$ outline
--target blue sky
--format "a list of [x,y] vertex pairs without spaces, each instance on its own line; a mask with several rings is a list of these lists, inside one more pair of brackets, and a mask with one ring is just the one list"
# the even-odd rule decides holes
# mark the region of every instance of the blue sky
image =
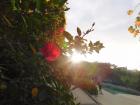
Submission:
[[95,53],[91,55],[87,55],[86,60],[90,61],[109,62],[118,66],[121,66],[126,67],[130,69],[139,69],[140,71],[140,43],[139,38],[134,38],[127,30],[130,25],[134,22],[135,15],[131,17],[127,15],[127,11],[134,8],[135,6],[139,1],[140,0],[69,0],[68,8],[69,7],[71,8],[70,9],[66,14],[67,21],[66,30],[73,34],[74,35],[76,35],[76,28],[77,26],[81,28],[81,30],[85,31],[90,27],[93,22],[95,22],[95,31],[91,33],[87,36],[87,39],[91,40],[94,42],[98,40],[99,40],[104,43],[105,48],[101,50],[99,54]]

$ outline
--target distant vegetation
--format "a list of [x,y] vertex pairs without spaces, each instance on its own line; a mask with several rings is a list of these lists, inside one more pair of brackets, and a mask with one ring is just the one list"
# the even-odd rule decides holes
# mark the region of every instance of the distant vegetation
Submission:
[[[137,91],[140,91],[140,71],[136,70],[130,70],[125,67],[117,67],[116,65],[107,63],[93,62],[94,63],[84,62],[82,63],[79,64],[82,65],[83,65],[85,70],[89,73],[93,74],[92,75],[92,77],[96,76],[100,76],[104,79],[102,79],[105,84],[103,84],[103,87],[115,89],[115,90],[127,93],[134,94],[139,94],[140,92]],[[89,89],[89,92],[92,94],[97,94],[96,88],[92,88],[92,90]],[[94,83],[94,82],[95,81],[91,82]],[[111,85],[112,84],[114,85]],[[119,89],[121,90],[118,90]]]
[[114,65],[111,67],[113,67],[112,70],[112,74],[104,81],[107,82],[112,83],[113,84],[122,86],[134,89],[140,91],[140,71],[136,70],[129,70],[125,67],[118,67]]
[[[73,65],[73,70],[70,70],[74,72],[73,73],[72,77],[75,82],[74,84],[76,85],[79,84],[78,86],[80,87],[88,87],[88,89],[90,85],[96,85],[96,81],[92,80],[93,77],[97,77],[99,76],[101,77],[103,82],[112,84],[124,87],[129,88],[140,91],[140,71],[136,70],[130,70],[125,67],[117,67],[116,65],[108,63],[94,62],[91,63],[87,62],[81,62],[81,63]],[[82,83],[82,86],[81,85]]]

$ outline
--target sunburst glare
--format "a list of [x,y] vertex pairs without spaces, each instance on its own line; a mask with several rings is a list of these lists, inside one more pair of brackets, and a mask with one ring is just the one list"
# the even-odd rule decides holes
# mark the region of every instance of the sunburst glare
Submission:
[[73,53],[70,58],[70,60],[74,63],[78,63],[85,60],[85,56],[84,55],[79,53],[80,52],[74,51],[73,52]]

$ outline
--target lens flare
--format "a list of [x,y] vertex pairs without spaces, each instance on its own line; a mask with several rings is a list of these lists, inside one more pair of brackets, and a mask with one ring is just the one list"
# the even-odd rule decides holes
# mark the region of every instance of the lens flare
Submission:
[[71,54],[71,58],[70,58],[73,63],[78,63],[82,61],[84,61],[85,58],[84,55],[81,54],[75,51],[74,51],[72,55]]

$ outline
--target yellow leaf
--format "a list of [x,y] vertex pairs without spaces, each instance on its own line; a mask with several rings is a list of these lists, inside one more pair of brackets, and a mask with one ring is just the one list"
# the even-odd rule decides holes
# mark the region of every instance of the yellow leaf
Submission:
[[128,15],[132,15],[133,14],[133,10],[128,10],[127,13]]
[[140,21],[135,21],[135,25],[138,26],[140,26]]
[[129,32],[132,33],[136,30],[132,28],[134,27],[130,26],[128,29]]
[[32,89],[32,96],[34,97],[38,95],[38,89],[39,88],[35,87],[33,88]]
[[37,52],[35,48],[32,44],[29,44],[29,45],[31,49],[33,54],[35,54]]
[[29,9],[28,12],[28,14],[32,14],[33,12],[33,10]]
[[51,0],[46,0],[46,2],[49,2]]
[[134,37],[138,36],[139,32],[139,30],[135,30],[134,33]]

